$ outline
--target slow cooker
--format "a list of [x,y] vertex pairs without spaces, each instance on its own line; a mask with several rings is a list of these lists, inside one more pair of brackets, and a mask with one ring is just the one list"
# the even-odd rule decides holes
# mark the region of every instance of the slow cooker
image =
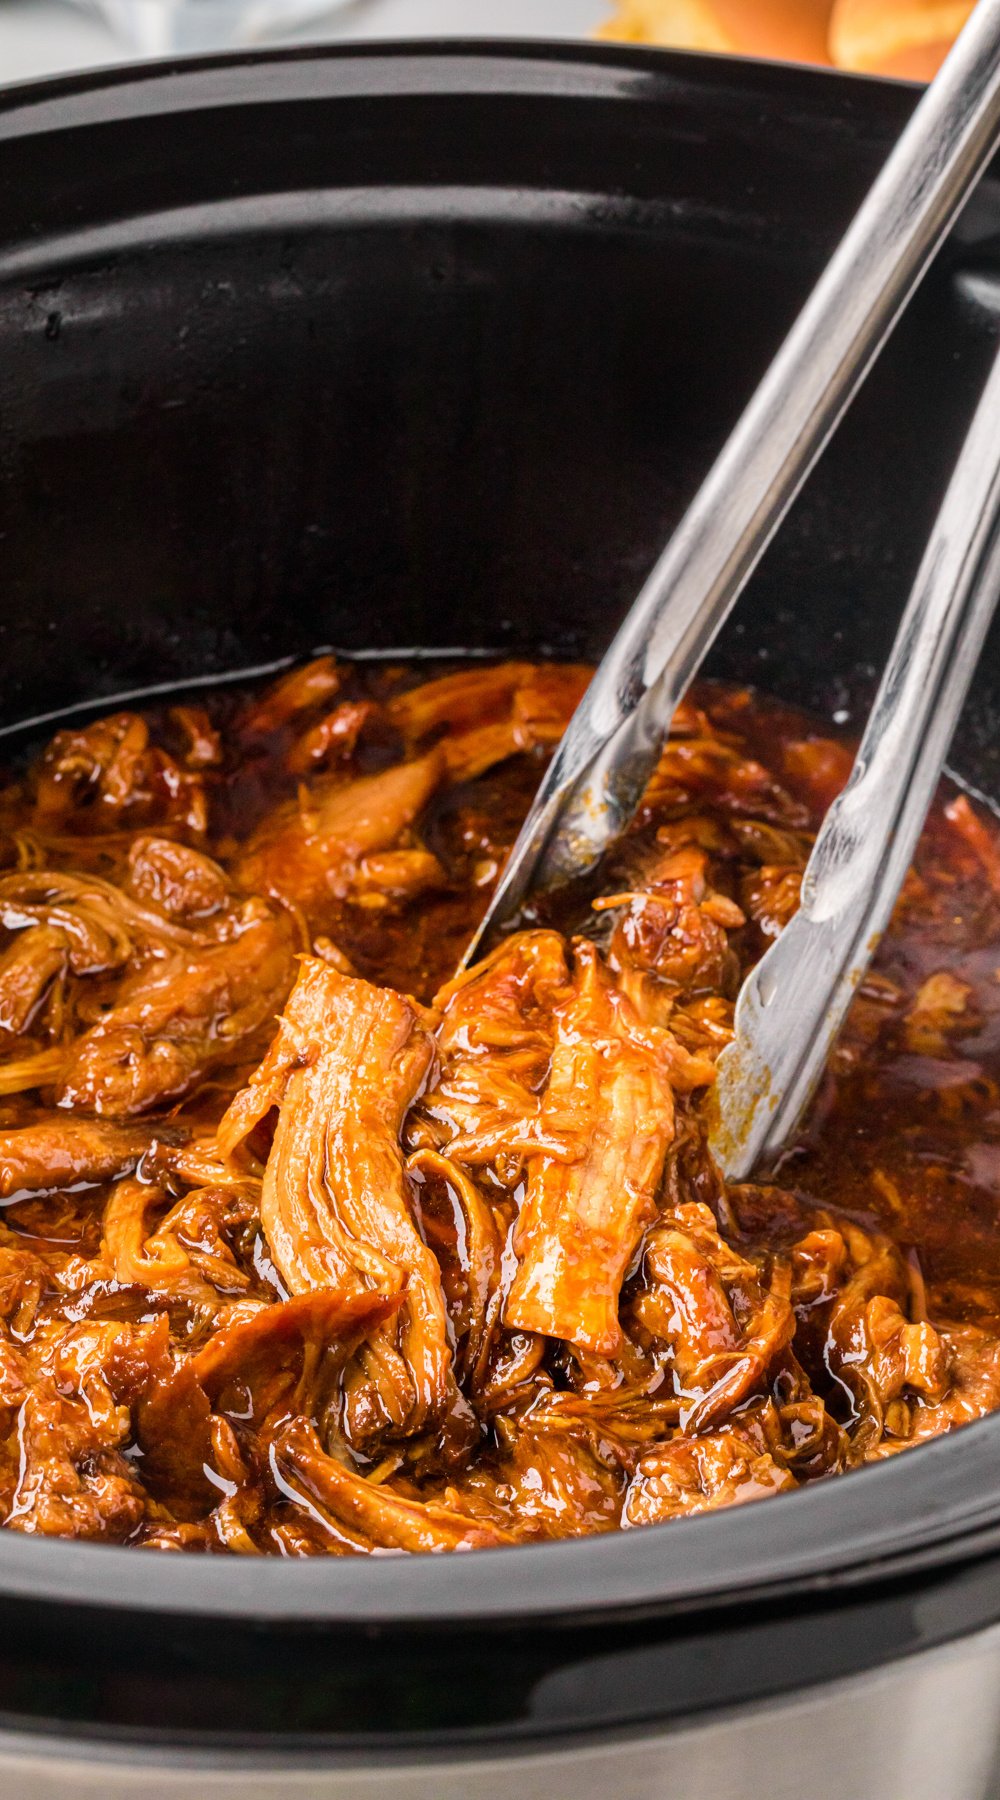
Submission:
[[[911,89],[808,71],[604,48],[447,44],[278,53],[102,73],[0,93],[0,755],[91,709],[267,668],[326,644],[375,656],[460,649],[598,655],[913,106]],[[877,1466],[770,1504],[639,1531],[515,1551],[302,1562],[144,1553],[0,1534],[0,1789],[6,1800],[128,1794],[403,1800],[689,1800],[757,1792],[776,1800],[982,1800],[1000,1792],[1000,1416]],[[1000,294],[1000,185],[986,178],[736,612],[713,668],[844,720],[861,717],[993,348]],[[1000,796],[1000,635],[993,635],[952,754],[956,773],[985,797]]]

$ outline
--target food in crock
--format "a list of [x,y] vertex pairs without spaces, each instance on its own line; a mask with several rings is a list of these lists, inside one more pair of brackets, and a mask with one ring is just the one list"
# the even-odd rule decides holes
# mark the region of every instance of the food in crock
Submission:
[[742,973],[793,913],[814,827],[849,769],[849,751],[798,715],[740,689],[704,687],[682,708],[635,825],[597,880],[537,915],[466,975],[452,974],[549,755],[587,682],[585,668],[470,662],[428,680],[415,666],[347,665],[325,655],[259,689],[63,729],[0,793],[0,1197],[0,1518],[12,1530],[157,1547],[291,1555],[474,1548],[642,1525],[773,1495],[893,1453],[984,1414],[1000,1399],[1000,1234],[995,1215],[1000,1137],[1000,839],[992,822],[954,792],[935,810],[875,969],[860,992],[808,1132],[767,1185],[724,1187],[705,1148],[705,1108]]

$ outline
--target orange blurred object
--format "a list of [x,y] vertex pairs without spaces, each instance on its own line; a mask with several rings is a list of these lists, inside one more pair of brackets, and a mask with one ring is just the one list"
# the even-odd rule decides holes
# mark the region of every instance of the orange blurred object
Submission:
[[602,36],[638,43],[834,65],[841,68],[922,81],[931,79],[973,9],[973,0],[618,0],[618,14],[603,28]]
[[618,15],[605,27],[602,35],[629,41],[753,56],[828,62],[827,31],[833,0],[620,0]]
[[741,53],[770,58],[824,62],[828,60],[828,27],[833,0],[715,0],[716,8],[723,22],[740,44]]
[[837,0],[831,21],[830,47],[833,60],[841,67],[920,80],[931,79],[972,12],[974,0]]

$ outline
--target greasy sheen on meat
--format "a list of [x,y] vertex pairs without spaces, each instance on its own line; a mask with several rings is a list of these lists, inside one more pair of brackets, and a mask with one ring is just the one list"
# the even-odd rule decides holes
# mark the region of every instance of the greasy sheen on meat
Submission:
[[367,1291],[404,1297],[397,1322],[370,1340],[369,1351],[382,1412],[397,1427],[419,1426],[443,1414],[454,1389],[439,1266],[415,1226],[399,1139],[405,1115],[424,1084],[434,1057],[433,1039],[417,1005],[405,996],[345,975],[318,959],[306,958],[265,1061],[219,1125],[219,1143],[229,1155],[274,1107],[278,1115],[261,1191],[261,1222],[276,1266],[290,1291],[299,1294],[327,1286],[348,1294]]
[[223,938],[152,960],[121,984],[114,1003],[69,1050],[58,1089],[58,1104],[115,1117],[129,1117],[180,1098],[215,1064],[236,1060],[243,1045],[273,1021],[288,990],[294,972],[295,932],[287,915],[254,898],[232,915]]
[[328,778],[300,791],[296,798],[265,819],[238,863],[238,876],[245,889],[262,891],[295,901],[309,916],[322,915],[323,902],[349,893],[368,857],[390,849],[425,807],[440,781],[444,766],[440,754],[433,750],[425,756],[352,781]]
[[948,1433],[1000,1405],[1000,1156],[999,832],[962,794],[935,810],[874,967],[860,988],[808,1128],[776,1179],[727,1187],[706,1149],[706,1106],[742,977],[793,916],[816,827],[850,768],[850,750],[797,713],[739,689],[704,686],[681,706],[635,822],[594,880],[543,905],[473,968],[454,973],[546,762],[587,686],[586,668],[512,661],[432,669],[322,655],[263,686],[66,729],[0,786],[0,1523],[21,1532],[206,1553],[297,1556],[462,1552],[653,1524],[787,1494]]
[[622,1280],[643,1232],[653,1222],[666,1154],[674,1135],[673,1076],[688,1057],[668,1032],[654,1025],[643,1026],[627,997],[614,988],[594,945],[578,944],[572,991],[555,1012],[552,1053],[537,1125],[539,1151],[527,1158],[525,1193],[512,1241],[519,1265],[503,1313],[508,1326],[562,1340],[607,1356],[619,1345],[618,1303]]

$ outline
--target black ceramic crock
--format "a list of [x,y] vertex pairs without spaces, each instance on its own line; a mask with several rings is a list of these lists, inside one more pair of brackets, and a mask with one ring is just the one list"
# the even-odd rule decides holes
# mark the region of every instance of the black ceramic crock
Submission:
[[[0,715],[9,751],[63,714],[265,666],[315,649],[599,653],[901,127],[915,100],[909,89],[811,72],[610,49],[434,44],[216,59],[0,90]],[[309,1563],[159,1555],[0,1534],[0,1728],[150,1744],[338,1756],[341,1766],[629,1735],[870,1671],[1000,1622],[1000,1417],[813,1491],[679,1524],[523,1551]],[[986,179],[738,609],[713,668],[828,713],[855,714],[870,692],[991,353],[1000,293],[1000,187]],[[1000,638],[987,651],[953,756],[979,790],[1000,796]]]

